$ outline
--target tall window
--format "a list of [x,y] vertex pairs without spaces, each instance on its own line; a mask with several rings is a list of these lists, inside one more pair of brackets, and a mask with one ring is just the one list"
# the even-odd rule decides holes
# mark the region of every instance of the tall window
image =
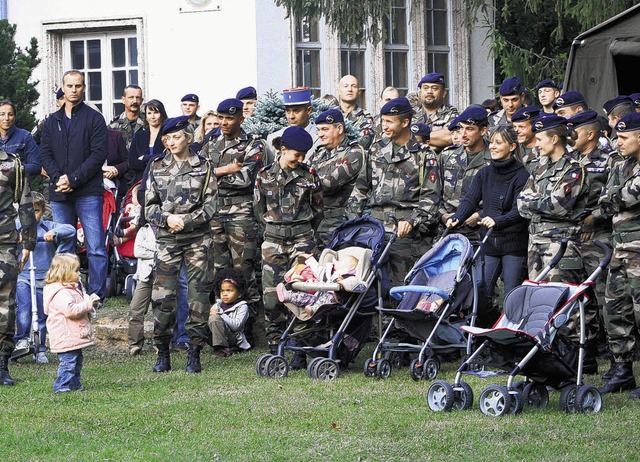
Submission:
[[84,73],[86,85],[85,100],[96,105],[102,112],[106,120],[110,120],[124,110],[121,99],[124,87],[130,84],[138,84],[138,60],[137,39],[134,32],[110,32],[98,34],[67,36],[64,40],[64,55],[65,69],[74,69]]
[[305,16],[296,20],[296,86],[309,86],[314,97],[321,97],[321,81],[320,54],[322,46],[320,40],[318,20],[311,20]]
[[361,107],[366,107],[366,67],[365,54],[366,46],[353,46],[342,44],[341,47],[340,54],[341,76],[348,75],[352,75],[357,78],[360,88],[360,93],[358,103]]
[[384,52],[385,80],[385,86],[393,86],[397,88],[402,96],[408,92],[408,59],[409,49],[407,33],[407,9],[405,0],[395,0],[394,5],[388,15],[384,16],[384,31],[385,35]]
[[428,72],[437,72],[443,74],[447,82],[449,82],[449,60],[450,56],[449,35],[449,14],[447,6],[447,0],[426,0],[425,9],[425,16],[427,47],[427,66]]

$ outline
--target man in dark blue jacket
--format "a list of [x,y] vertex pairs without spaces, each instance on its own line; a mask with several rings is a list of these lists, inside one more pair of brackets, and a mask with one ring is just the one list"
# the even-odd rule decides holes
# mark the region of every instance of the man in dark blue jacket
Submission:
[[100,113],[83,103],[85,88],[84,74],[72,69],[64,74],[62,87],[65,97],[65,104],[46,120],[41,141],[41,163],[50,178],[50,198],[54,221],[76,226],[77,218],[81,221],[86,241],[89,270],[88,293],[96,293],[103,299],[105,295],[105,281],[107,277],[108,257],[105,244],[105,233],[102,217],[104,186],[102,176],[102,168],[108,153],[107,127],[104,119]]

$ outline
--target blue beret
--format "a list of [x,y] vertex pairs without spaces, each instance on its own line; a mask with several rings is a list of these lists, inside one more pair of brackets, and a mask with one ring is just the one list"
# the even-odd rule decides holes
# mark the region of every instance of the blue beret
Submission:
[[617,132],[624,132],[631,131],[640,130],[640,113],[634,112],[625,116],[624,116],[616,123],[615,128]]
[[633,93],[628,96],[633,100],[633,101],[636,108],[640,108],[640,93]]
[[310,134],[305,129],[298,126],[289,126],[284,132],[281,138],[281,144],[289,148],[299,152],[307,152],[313,145],[313,140]]
[[574,91],[568,91],[568,92],[561,94],[554,102],[552,106],[554,110],[559,108],[571,106],[581,104],[587,106],[583,96],[580,92]]
[[453,131],[458,129],[461,128],[460,123],[460,118],[461,117],[457,116],[448,124],[447,128],[449,131]]
[[555,114],[550,114],[545,116],[541,117],[533,124],[532,131],[535,133],[558,127],[567,124],[567,119],[563,117],[559,116]]
[[410,113],[413,109],[408,99],[404,97],[401,97],[390,100],[381,108],[380,115],[398,115],[403,114]]
[[430,138],[431,129],[428,124],[420,123],[414,123],[416,124],[412,124],[410,129],[413,134],[422,136],[426,138]]
[[616,107],[623,104],[628,104],[635,108],[635,104],[633,99],[628,96],[624,95],[619,95],[612,99],[607,101],[603,105],[603,110],[607,115]]
[[589,124],[599,122],[598,115],[596,111],[590,110],[580,112],[569,118],[567,123],[569,127],[574,129],[580,126]]
[[189,116],[178,116],[180,117],[170,118],[165,121],[162,126],[161,135],[164,135],[182,130],[189,126]]
[[537,91],[541,88],[554,88],[559,90],[562,87],[553,79],[544,79],[539,82],[536,86],[536,91]]
[[499,94],[502,96],[516,95],[522,93],[525,89],[522,84],[521,80],[516,76],[510,77],[505,79],[502,83],[499,88]]
[[240,100],[245,99],[257,99],[257,92],[255,88],[251,86],[240,89],[237,93],[236,98]]
[[437,73],[430,73],[421,78],[420,82],[419,80],[418,87],[419,88],[425,83],[433,83],[440,84],[444,86],[445,84],[445,80],[444,75]]
[[283,91],[283,98],[285,106],[288,105],[292,105],[311,104],[311,90],[307,87],[295,87],[297,88],[288,89]]
[[511,118],[512,122],[531,121],[538,119],[540,116],[540,109],[535,106],[527,106],[519,109],[515,112]]
[[470,125],[477,125],[482,124],[487,122],[488,116],[486,109],[480,106],[474,105],[475,106],[470,106],[466,109],[458,116],[459,120],[459,123],[462,123]]
[[181,102],[188,101],[192,102],[200,104],[199,103],[199,97],[195,94],[186,94],[186,95],[182,97]]
[[330,109],[325,111],[318,115],[315,121],[315,125],[325,124],[329,124],[340,123],[344,124],[344,117],[341,111],[337,109]]
[[56,92],[56,99],[59,99],[63,97],[64,96],[64,92],[63,92],[62,88],[58,88],[58,90]]
[[244,105],[243,102],[238,99],[232,98],[223,100],[218,106],[216,111],[220,114],[224,114],[233,115],[237,113],[242,114],[242,110]]

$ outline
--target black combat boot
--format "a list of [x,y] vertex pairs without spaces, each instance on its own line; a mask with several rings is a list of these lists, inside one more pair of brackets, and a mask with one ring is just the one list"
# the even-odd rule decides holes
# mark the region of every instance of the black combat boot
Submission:
[[289,369],[292,370],[303,370],[307,368],[307,361],[306,354],[301,352],[296,352],[290,364],[289,365]]
[[612,357],[609,370],[602,376],[602,380],[606,382],[607,382],[612,378],[614,373],[616,369],[616,364],[613,358]]
[[157,360],[152,372],[156,373],[167,372],[171,370],[170,356],[169,345],[165,344],[157,344]]
[[640,397],[640,388],[636,388],[633,392],[630,393],[629,398],[632,399],[639,399]]
[[187,358],[186,373],[200,373],[202,369],[201,367],[200,354],[202,346],[198,345],[190,344]]
[[7,355],[2,355],[0,358],[0,385],[4,385],[11,386],[15,384],[14,380],[13,380],[9,374],[8,368],[9,356]]
[[598,389],[601,393],[612,393],[635,389],[636,385],[632,368],[632,362],[624,362],[622,363],[616,363],[613,375],[607,383]]

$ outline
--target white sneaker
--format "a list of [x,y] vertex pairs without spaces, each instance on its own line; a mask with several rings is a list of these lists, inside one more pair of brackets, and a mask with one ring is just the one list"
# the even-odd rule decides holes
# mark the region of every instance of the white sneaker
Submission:
[[49,361],[45,353],[46,352],[40,352],[35,355],[35,362],[39,364],[47,364],[50,362]]

